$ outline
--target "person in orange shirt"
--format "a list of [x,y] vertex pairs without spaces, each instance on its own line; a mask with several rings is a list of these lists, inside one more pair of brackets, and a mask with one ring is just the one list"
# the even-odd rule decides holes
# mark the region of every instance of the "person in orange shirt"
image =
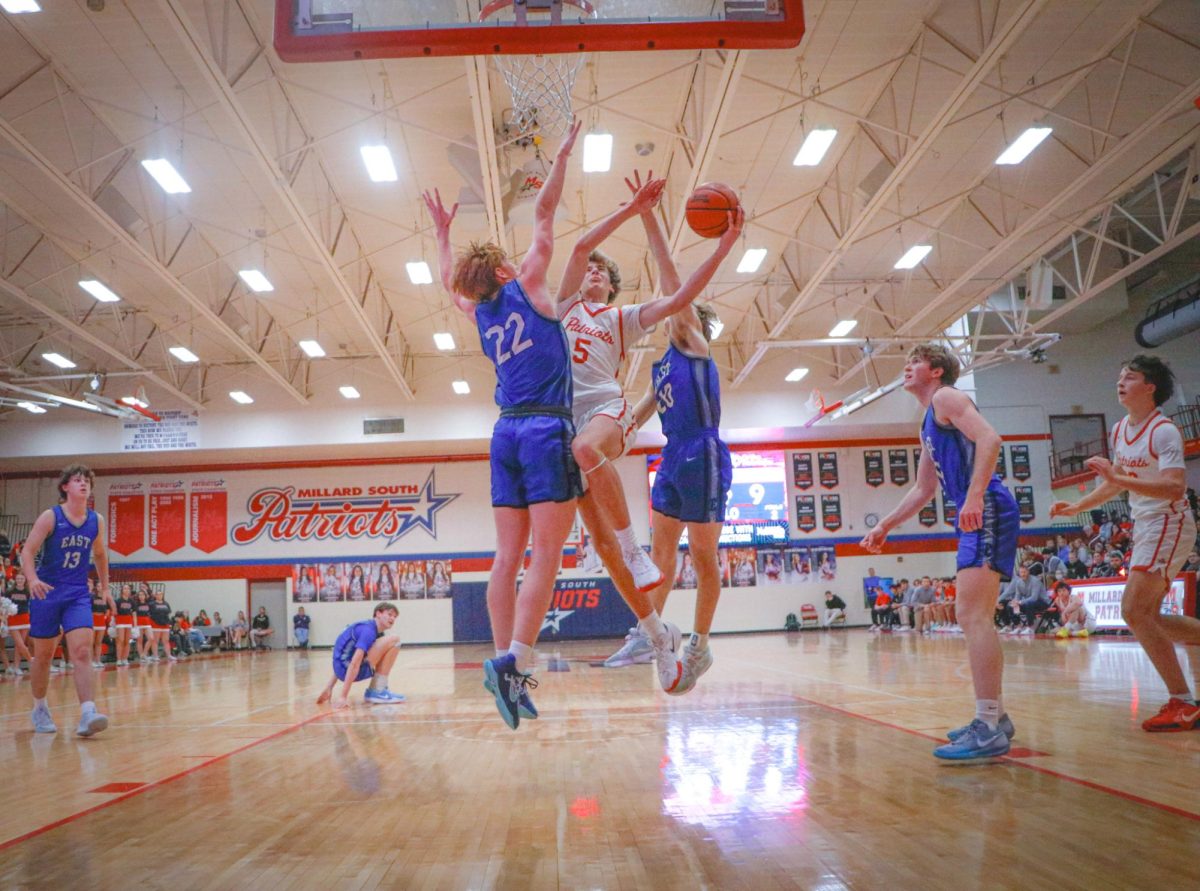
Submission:
[[893,609],[892,597],[888,591],[880,587],[874,589],[875,595],[872,611],[872,631],[889,630]]

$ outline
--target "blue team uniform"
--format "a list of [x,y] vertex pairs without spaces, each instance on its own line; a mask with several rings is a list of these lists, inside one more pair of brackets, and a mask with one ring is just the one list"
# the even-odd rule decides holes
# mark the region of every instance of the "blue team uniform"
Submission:
[[732,469],[728,447],[719,439],[720,405],[719,375],[712,359],[689,356],[671,344],[661,359],[654,363],[652,374],[657,408],[667,440],[652,492],[652,506],[655,511],[685,522],[721,522],[724,518],[725,504],[731,483]]
[[77,526],[68,519],[60,504],[53,508],[55,527],[44,542],[37,558],[37,573],[40,580],[52,587],[44,599],[32,599],[30,605],[30,637],[47,639],[80,628],[92,629],[92,597],[87,584],[92,562],[93,546],[99,533],[99,521],[96,513],[89,509],[83,523]]
[[[1004,581],[1010,580],[1014,568],[1020,522],[1019,511],[1014,499],[997,476],[993,474],[984,493],[981,529],[965,533],[955,524],[960,536],[957,558],[957,569],[987,566],[998,572]],[[974,468],[975,444],[953,426],[938,424],[932,405],[927,410],[921,428],[921,441],[934,462],[943,491],[949,500],[960,506],[964,503]]]
[[364,650],[364,658],[354,681],[369,680],[375,673],[365,658],[365,654],[381,635],[375,622],[371,619],[354,623],[346,627],[339,635],[335,642],[332,655],[333,671],[339,680],[345,681],[347,671],[356,651],[360,649]]
[[546,318],[535,309],[517,280],[504,284],[492,299],[477,305],[475,315],[483,351],[495,364],[497,381],[494,399],[502,411],[495,425],[490,446],[492,506],[526,508],[533,503],[571,501],[582,492],[580,475],[571,450],[574,429],[572,419],[572,385],[569,350],[566,336],[558,319]]

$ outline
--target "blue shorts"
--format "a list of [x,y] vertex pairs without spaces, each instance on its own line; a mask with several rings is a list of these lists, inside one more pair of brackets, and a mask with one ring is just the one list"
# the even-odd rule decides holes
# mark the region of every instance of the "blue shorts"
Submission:
[[495,423],[490,446],[491,484],[491,499],[494,507],[526,508],[530,505],[545,502],[566,502],[579,497],[582,491],[580,474],[571,450],[574,428],[570,418],[549,415],[502,417]]
[[[333,659],[333,670],[338,680],[345,681],[347,671],[349,667],[349,662],[341,659],[336,654]],[[368,680],[374,676],[374,671],[364,655],[363,660],[360,666],[357,677],[353,680],[358,681]]]
[[61,632],[66,633],[79,628],[86,628],[90,631],[93,626],[92,597],[87,588],[67,589],[53,589],[45,599],[30,599],[30,638],[52,639]]
[[654,511],[684,522],[720,522],[724,521],[726,499],[731,485],[732,467],[728,447],[716,437],[704,436],[682,444],[679,448],[666,447],[652,490],[652,506]]
[[973,532],[959,532],[960,537],[957,554],[957,570],[987,566],[1000,574],[1002,582],[1010,580],[1014,571],[1020,523],[1019,508],[1008,490],[1000,486],[999,490],[990,488],[984,494],[982,526]]

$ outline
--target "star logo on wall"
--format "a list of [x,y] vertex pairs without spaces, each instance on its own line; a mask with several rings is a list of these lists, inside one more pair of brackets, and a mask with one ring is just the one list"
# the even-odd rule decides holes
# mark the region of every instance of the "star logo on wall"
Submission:
[[544,618],[539,632],[549,629],[556,633],[561,633],[561,622],[567,617],[575,612],[575,610],[565,610],[556,608],[547,612]]
[[437,539],[436,524],[436,513],[460,495],[460,493],[440,493],[436,491],[435,473],[431,470],[418,495],[405,497],[391,498],[393,502],[412,508],[410,513],[404,514],[400,527],[394,536],[388,541],[388,547],[416,526],[424,528],[433,538]]

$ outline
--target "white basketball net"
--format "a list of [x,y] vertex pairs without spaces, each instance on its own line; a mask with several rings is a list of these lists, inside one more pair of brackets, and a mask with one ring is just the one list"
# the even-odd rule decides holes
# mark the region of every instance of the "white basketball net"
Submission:
[[583,60],[583,54],[557,54],[553,55],[498,55],[493,57],[512,94],[512,119],[510,123],[521,135],[565,135],[569,130],[573,115],[571,94],[576,77]]

